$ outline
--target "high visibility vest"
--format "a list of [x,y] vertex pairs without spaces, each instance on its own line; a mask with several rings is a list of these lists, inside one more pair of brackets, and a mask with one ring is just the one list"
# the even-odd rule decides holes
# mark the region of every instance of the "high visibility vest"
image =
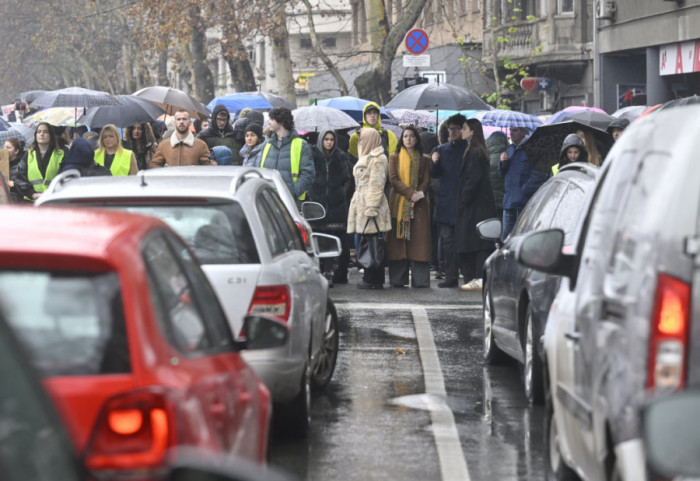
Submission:
[[29,152],[27,162],[27,176],[28,180],[33,187],[35,192],[40,193],[45,191],[53,178],[57,175],[62,161],[64,157],[64,151],[61,149],[54,149],[51,155],[46,171],[46,175],[42,176],[38,163],[36,151],[32,149]]
[[[131,162],[132,151],[123,148],[117,151],[110,167],[110,171],[113,176],[125,176],[129,174]],[[105,159],[105,151],[101,149],[95,152],[95,162],[104,167]]]
[[[302,146],[303,146],[303,140],[298,137],[294,137],[291,142],[291,146],[290,159],[292,180],[294,184],[298,181],[300,167]],[[263,168],[268,153],[271,147],[271,142],[267,142],[263,150],[260,167]],[[306,191],[297,198],[300,200],[305,200],[306,196]]]

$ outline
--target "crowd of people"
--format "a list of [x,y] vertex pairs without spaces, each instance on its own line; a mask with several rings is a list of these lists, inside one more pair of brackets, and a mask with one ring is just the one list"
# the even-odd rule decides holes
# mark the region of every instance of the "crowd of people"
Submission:
[[[432,270],[440,288],[482,289],[482,265],[495,246],[479,237],[476,226],[483,219],[502,217],[502,239],[509,235],[527,201],[545,180],[569,162],[588,162],[599,166],[603,159],[593,138],[585,131],[569,134],[562,144],[560,160],[548,173],[535,168],[521,145],[530,132],[524,127],[510,127],[509,136],[498,130],[486,139],[480,122],[457,113],[446,120],[436,134],[406,125],[398,136],[382,126],[379,104],[371,102],[364,107],[362,127],[352,133],[318,128],[319,132],[296,132],[292,112],[283,106],[270,110],[267,129],[261,112],[244,108],[234,119],[224,104],[214,107],[211,120],[191,120],[188,110],[175,111],[171,129],[161,124],[141,123],[121,129],[109,124],[96,131],[78,132],[44,123],[37,124],[31,146],[16,138],[7,139],[4,146],[10,157],[10,189],[15,201],[34,202],[47,188],[54,176],[73,168],[83,176],[110,175],[133,175],[141,170],[171,166],[202,165],[238,165],[277,169],[300,207],[305,200],[321,203],[326,209],[326,218],[312,223],[313,229],[340,237],[343,252],[338,259],[322,259],[322,268],[331,285],[348,283],[348,269],[360,236],[384,233],[386,254],[382,267],[363,268],[359,289],[382,289],[386,281],[387,269],[390,287],[428,288]],[[609,133],[615,140],[627,124],[611,124]]]

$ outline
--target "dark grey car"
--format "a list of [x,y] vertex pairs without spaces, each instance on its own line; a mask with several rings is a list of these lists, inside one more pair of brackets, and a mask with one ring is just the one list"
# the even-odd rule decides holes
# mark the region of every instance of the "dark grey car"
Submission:
[[695,106],[655,113],[635,122],[626,130],[608,155],[587,205],[578,243],[572,252],[563,251],[563,236],[560,230],[535,231],[523,239],[515,256],[528,265],[564,276],[550,313],[544,337],[546,406],[547,479],[569,479],[575,473],[590,481],[647,479],[639,413],[647,395],[656,396],[700,384],[700,176],[696,135],[700,132],[700,107]]
[[547,274],[524,266],[515,260],[514,250],[524,235],[537,229],[560,228],[566,233],[565,245],[571,246],[576,244],[576,233],[584,205],[585,193],[593,184],[598,168],[581,162],[563,167],[558,174],[541,186],[525,207],[511,233],[503,243],[499,242],[501,221],[497,219],[486,220],[477,227],[481,236],[497,243],[498,247],[487,260],[484,266],[483,281],[484,361],[489,362],[497,361],[504,353],[518,361],[522,367],[523,382],[526,395],[531,402],[540,403],[545,399],[542,384],[542,360],[537,348],[544,328],[551,303],[558,289],[560,276]]

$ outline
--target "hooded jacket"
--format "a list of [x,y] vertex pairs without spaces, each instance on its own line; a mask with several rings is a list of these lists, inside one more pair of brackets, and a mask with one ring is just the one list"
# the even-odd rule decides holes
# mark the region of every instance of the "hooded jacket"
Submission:
[[[381,124],[381,113],[378,117],[376,124],[369,124],[366,120],[366,113],[368,109],[373,108],[380,111],[379,105],[373,102],[369,102],[363,109],[363,123],[362,128],[373,128],[379,132],[382,140],[382,145],[386,157],[395,152],[398,144],[395,134],[391,131],[386,129],[382,129]],[[358,158],[358,132],[354,132],[350,138],[348,153],[356,159]]]
[[[219,104],[214,107],[212,114],[212,119],[209,126],[198,134],[197,137],[205,142],[210,150],[214,146],[222,145],[228,147],[233,154],[233,165],[242,165],[242,159],[238,153],[243,143],[235,139],[233,127],[230,123],[230,114],[225,105]],[[215,119],[220,112],[224,112],[228,116],[229,120],[223,130],[219,130]]]
[[577,147],[579,151],[579,156],[576,162],[588,163],[588,154],[585,148],[585,145],[582,139],[575,133],[571,133],[566,136],[563,142],[560,154],[560,162],[551,168],[553,175],[556,175],[561,167],[572,163],[568,158],[566,152],[569,147]]
[[[347,197],[347,190],[350,184],[350,171],[349,164],[346,154],[337,147],[337,135],[333,130],[327,129],[320,132],[317,143],[312,150],[316,172],[315,180],[309,193],[309,200],[321,203],[326,209],[326,217],[321,222],[312,224],[314,228],[325,229],[332,228],[345,230],[349,203]],[[334,147],[328,155],[324,152],[322,139],[329,133],[333,135],[336,140]]]

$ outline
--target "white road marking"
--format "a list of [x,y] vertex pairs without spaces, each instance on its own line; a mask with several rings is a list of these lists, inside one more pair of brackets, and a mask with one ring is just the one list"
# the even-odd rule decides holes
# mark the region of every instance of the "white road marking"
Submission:
[[433,429],[441,470],[441,477],[443,481],[469,481],[470,477],[452,411],[445,402],[446,392],[442,371],[428,315],[424,307],[411,307],[425,381],[425,389],[427,394],[438,396],[443,402],[437,402],[430,411]]
[[[426,309],[424,305],[416,304],[379,303],[374,303],[370,302],[362,303],[352,302],[334,301],[335,306],[353,310],[366,310],[370,309],[385,310]],[[478,302],[466,304],[454,304],[432,305],[428,308],[431,310],[458,310],[462,309],[469,310],[482,310],[482,304],[480,300]]]

